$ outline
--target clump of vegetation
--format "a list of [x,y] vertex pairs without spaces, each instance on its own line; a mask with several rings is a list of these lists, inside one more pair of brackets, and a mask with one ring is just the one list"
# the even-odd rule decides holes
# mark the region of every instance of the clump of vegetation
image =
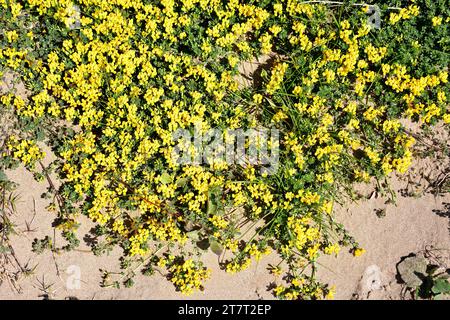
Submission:
[[401,279],[405,285],[406,292],[410,292],[414,299],[428,299],[439,300],[447,298],[450,294],[450,284],[449,280],[450,276],[450,270],[445,262],[434,259],[438,254],[443,255],[439,251],[448,251],[446,250],[430,248],[425,251],[425,255],[421,253],[417,254],[412,254],[405,258],[398,264],[397,268]]
[[[352,0],[333,5],[292,0],[263,1],[171,0],[157,1],[100,1],[0,0],[0,72],[11,70],[18,73],[31,92],[28,102],[11,91],[0,97],[1,106],[13,111],[22,129],[7,139],[1,163],[20,161],[31,170],[40,171],[34,167],[45,156],[37,142],[44,140],[53,150],[58,159],[54,165],[62,184],[59,189],[51,188],[58,214],[56,221],[66,238],[69,250],[79,245],[75,233],[78,215],[83,214],[98,224],[93,245],[96,253],[106,252],[116,245],[122,247],[127,262],[113,286],[131,286],[135,268],[142,267],[150,273],[157,267],[166,269],[169,279],[184,294],[200,288],[208,274],[201,262],[202,249],[209,248],[222,257],[223,269],[232,273],[246,269],[251,263],[274,251],[286,267],[284,281],[273,289],[277,297],[288,299],[319,299],[333,296],[333,289],[315,279],[316,261],[321,254],[336,255],[344,246],[357,256],[365,252],[333,217],[333,205],[352,193],[352,183],[356,181],[383,180],[393,172],[405,173],[412,162],[412,147],[416,140],[404,130],[401,120],[406,118],[431,126],[438,122],[450,123],[448,70],[450,49],[449,25],[450,9],[448,0],[391,1],[389,5],[361,5]],[[279,131],[279,139],[266,143],[271,155],[278,153],[275,172],[270,172],[260,163],[228,162],[220,150],[202,166],[195,162],[181,166],[173,155],[176,145],[173,135],[180,129],[195,133],[218,127],[225,142],[231,130],[256,130],[261,127]],[[240,64],[270,54],[271,61],[258,70],[261,77],[251,87],[243,87],[238,80]],[[368,23],[370,13],[379,12],[378,27]],[[108,283],[112,274],[104,273]]]

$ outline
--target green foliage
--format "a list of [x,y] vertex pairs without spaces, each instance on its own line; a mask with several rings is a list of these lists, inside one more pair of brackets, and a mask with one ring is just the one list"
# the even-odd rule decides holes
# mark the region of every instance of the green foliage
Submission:
[[42,239],[34,239],[33,243],[32,244],[32,251],[38,254],[42,254],[44,251],[53,249],[52,240],[49,236],[46,236]]

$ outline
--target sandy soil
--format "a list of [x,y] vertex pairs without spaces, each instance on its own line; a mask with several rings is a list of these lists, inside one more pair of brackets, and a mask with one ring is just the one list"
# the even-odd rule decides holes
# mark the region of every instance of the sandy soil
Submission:
[[[393,186],[397,191],[397,205],[387,205],[382,198],[368,200],[361,203],[353,204],[338,208],[336,214],[338,221],[343,223],[347,229],[367,252],[363,256],[356,258],[347,252],[342,252],[337,258],[331,257],[325,257],[321,261],[324,267],[319,269],[319,274],[322,279],[337,286],[336,299],[399,299],[403,297],[401,291],[403,287],[398,281],[396,265],[405,257],[412,253],[424,252],[430,250],[449,266],[450,240],[450,233],[449,224],[450,212],[446,204],[450,203],[450,194],[443,197],[438,197],[428,194],[416,199],[409,197],[402,197],[398,191],[404,187],[396,178],[393,182]],[[375,212],[383,210],[385,216],[380,218]]]

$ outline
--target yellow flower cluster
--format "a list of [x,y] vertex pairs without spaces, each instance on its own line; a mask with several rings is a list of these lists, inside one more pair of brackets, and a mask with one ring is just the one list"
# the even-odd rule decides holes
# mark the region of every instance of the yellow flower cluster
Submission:
[[272,94],[277,90],[279,89],[282,84],[284,77],[284,75],[288,67],[288,63],[279,63],[273,68],[269,83],[267,84],[266,91],[268,94]]
[[36,162],[41,160],[45,158],[46,154],[37,146],[35,141],[23,139],[19,139],[15,136],[11,136],[8,141],[7,146],[8,150],[11,152],[13,157],[21,161],[26,167],[34,168]]
[[286,300],[309,299],[314,299],[318,300],[325,299],[331,299],[334,297],[335,289],[334,287],[329,288],[325,288],[321,286],[314,283],[310,283],[309,279],[301,277],[294,277],[289,280],[288,286],[284,286],[280,285],[274,289],[274,293],[278,298]]
[[321,234],[318,228],[313,226],[311,217],[297,218],[293,217],[289,217],[287,223],[288,228],[292,232],[294,236],[290,243],[291,247],[294,247],[301,251],[306,247],[308,251],[308,257],[313,261],[317,256],[318,250],[320,246],[318,242],[321,238]]
[[222,217],[216,215],[210,218],[209,217],[209,221],[211,221],[213,225],[219,229],[224,229],[228,226],[228,222]]
[[252,244],[248,245],[247,246],[244,250],[244,252],[248,252],[249,255],[253,257],[258,261],[265,255],[267,255],[271,252],[269,248],[267,247],[262,250],[261,249],[256,243],[250,243]]
[[391,24],[395,24],[402,20],[406,20],[410,19],[419,15],[420,11],[418,6],[416,5],[410,5],[409,7],[400,9],[398,13],[394,12],[391,13],[389,21]]
[[202,290],[202,282],[210,277],[210,270],[203,268],[196,263],[192,259],[188,259],[182,263],[175,263],[169,268],[170,276],[170,280],[183,294],[187,295],[191,294],[195,290]]
[[252,260],[249,258],[247,258],[242,261],[233,261],[229,263],[227,263],[225,271],[232,274],[248,269],[251,264]]

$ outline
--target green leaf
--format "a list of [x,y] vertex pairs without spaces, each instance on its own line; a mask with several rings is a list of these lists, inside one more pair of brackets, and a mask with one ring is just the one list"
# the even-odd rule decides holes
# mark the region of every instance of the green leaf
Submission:
[[432,288],[432,292],[435,294],[450,294],[450,282],[447,281],[447,279],[442,278],[438,278],[434,283],[434,285]]
[[215,240],[210,240],[210,247],[213,252],[217,255],[219,256],[221,255],[223,251],[223,247]]
[[160,177],[160,179],[161,183],[166,184],[168,184],[172,182],[172,176],[166,172],[164,172]]
[[5,246],[0,245],[0,254],[6,254],[11,252],[10,248]]
[[222,201],[222,190],[219,188],[212,188],[209,192],[208,196],[207,213],[209,215],[219,215],[224,213],[224,207]]
[[214,201],[212,200],[208,200],[207,208],[207,212],[208,216],[210,215],[214,215],[216,213],[217,209],[217,207]]
[[2,171],[0,171],[0,182],[5,182],[9,181],[7,175]]
[[184,187],[189,181],[189,179],[187,178],[180,178],[176,180],[176,185],[179,187]]

